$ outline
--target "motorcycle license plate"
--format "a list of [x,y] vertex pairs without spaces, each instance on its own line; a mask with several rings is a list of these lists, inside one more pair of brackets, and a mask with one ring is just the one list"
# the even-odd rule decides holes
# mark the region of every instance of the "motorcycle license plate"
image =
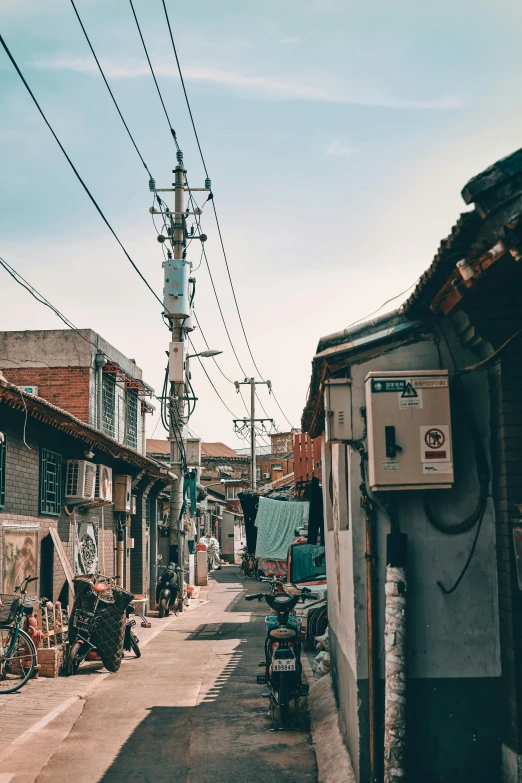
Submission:
[[296,671],[296,663],[295,659],[274,659],[272,664],[272,668],[273,672]]

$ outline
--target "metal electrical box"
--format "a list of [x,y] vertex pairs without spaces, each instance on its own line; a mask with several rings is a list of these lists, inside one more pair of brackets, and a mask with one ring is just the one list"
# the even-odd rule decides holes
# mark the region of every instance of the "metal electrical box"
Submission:
[[169,383],[183,383],[185,379],[186,342],[169,342]]
[[186,438],[184,442],[185,444],[185,453],[187,466],[192,467],[199,467],[201,464],[201,439],[197,438]]
[[399,490],[440,488],[450,488],[454,482],[448,373],[445,369],[430,371],[371,372],[367,375],[365,383],[367,414],[369,481],[372,490]]
[[173,316],[180,318],[188,318],[190,314],[189,287],[189,281],[191,266],[189,262],[181,260],[168,259],[165,263],[164,272],[164,306],[166,315]]
[[346,378],[338,378],[325,381],[324,386],[325,428],[325,439],[327,443],[332,442],[348,442],[353,440],[352,421],[351,388],[351,380]]
[[131,513],[131,503],[132,477],[129,475],[116,475],[114,478],[114,511]]

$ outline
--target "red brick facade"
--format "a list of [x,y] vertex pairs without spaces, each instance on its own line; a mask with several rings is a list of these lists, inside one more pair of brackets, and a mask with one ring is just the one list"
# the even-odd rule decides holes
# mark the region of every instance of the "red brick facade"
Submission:
[[89,393],[90,367],[56,367],[42,368],[29,367],[25,368],[7,368],[1,371],[9,382],[19,386],[34,385],[38,386],[38,395],[54,405],[67,411],[86,423],[89,423]]

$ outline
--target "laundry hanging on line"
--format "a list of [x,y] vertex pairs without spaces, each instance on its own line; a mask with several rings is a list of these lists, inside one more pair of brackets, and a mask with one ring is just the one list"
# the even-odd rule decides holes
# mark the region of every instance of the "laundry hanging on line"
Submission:
[[261,497],[259,503],[255,525],[257,529],[257,539],[255,557],[270,560],[283,560],[287,558],[288,548],[296,536],[296,530],[304,526],[308,522],[309,502],[287,502],[273,500]]

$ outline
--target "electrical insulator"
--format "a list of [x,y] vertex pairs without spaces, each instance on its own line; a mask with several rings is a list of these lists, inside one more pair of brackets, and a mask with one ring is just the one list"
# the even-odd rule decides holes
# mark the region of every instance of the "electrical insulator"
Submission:
[[211,189],[211,180],[208,176],[205,180],[205,188],[209,190]]
[[177,150],[176,156],[177,158],[178,163],[181,165],[183,162],[183,153],[181,150]]
[[149,189],[150,191],[154,191],[156,187],[155,179],[152,177],[150,177],[149,182]]

